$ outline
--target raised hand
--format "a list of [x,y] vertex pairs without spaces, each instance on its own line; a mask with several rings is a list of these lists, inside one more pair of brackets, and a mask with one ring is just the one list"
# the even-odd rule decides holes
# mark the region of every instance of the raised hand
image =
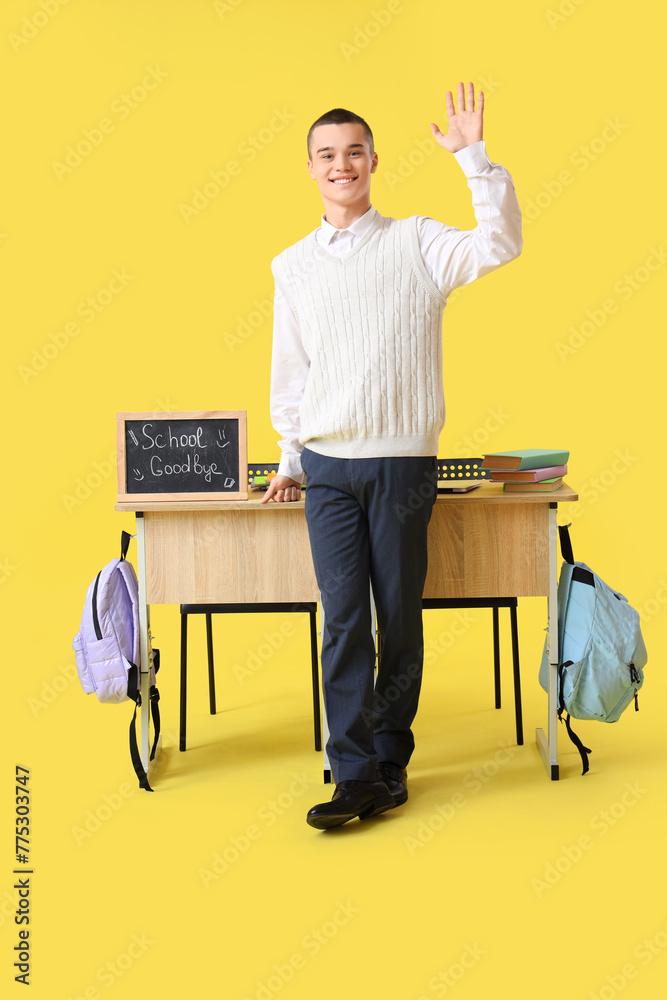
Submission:
[[446,109],[448,117],[448,132],[444,135],[435,123],[430,123],[432,133],[438,143],[445,149],[453,153],[469,145],[482,139],[484,98],[483,92],[479,90],[477,105],[477,111],[474,110],[475,98],[473,83],[469,82],[467,86],[467,109],[466,105],[466,96],[463,83],[459,82],[457,86],[458,113],[455,110],[452,92],[448,91],[446,95]]

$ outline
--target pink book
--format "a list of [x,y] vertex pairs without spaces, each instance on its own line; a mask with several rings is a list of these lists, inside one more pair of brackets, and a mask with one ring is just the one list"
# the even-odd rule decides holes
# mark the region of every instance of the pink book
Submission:
[[552,467],[521,471],[495,470],[491,472],[491,481],[498,482],[540,482],[547,479],[565,475],[567,471],[567,465],[561,465]]

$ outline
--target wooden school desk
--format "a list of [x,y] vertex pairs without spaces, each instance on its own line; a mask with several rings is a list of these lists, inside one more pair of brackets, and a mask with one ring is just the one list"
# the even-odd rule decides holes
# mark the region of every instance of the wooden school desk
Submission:
[[[141,758],[148,767],[149,737],[148,671],[142,666],[149,663],[150,604],[286,602],[311,602],[320,600],[313,567],[304,508],[305,501],[262,504],[259,498],[242,501],[200,501],[146,502],[137,496],[136,502],[115,504],[118,511],[136,511],[142,667]],[[536,729],[536,740],[550,779],[558,780],[556,691],[558,654],[557,613],[558,534],[556,517],[558,503],[577,501],[578,496],[566,483],[553,493],[503,493],[502,484],[486,482],[470,493],[439,495],[433,509],[428,536],[428,569],[424,598],[474,598],[544,596],[547,600],[550,669],[547,704],[547,730]]]

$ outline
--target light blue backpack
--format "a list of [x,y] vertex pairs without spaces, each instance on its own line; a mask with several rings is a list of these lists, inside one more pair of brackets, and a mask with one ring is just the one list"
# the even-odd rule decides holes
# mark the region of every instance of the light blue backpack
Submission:
[[[589,769],[588,755],[593,751],[583,745],[570,726],[570,718],[615,723],[633,699],[638,710],[637,694],[644,682],[643,669],[647,662],[647,653],[641,633],[638,612],[630,606],[626,598],[611,588],[584,563],[574,562],[568,526],[559,527],[561,550],[564,558],[558,584],[558,628],[559,650],[558,677],[558,717],[561,722],[563,712],[567,713],[566,726],[569,736],[581,755],[584,775]],[[541,685],[546,691],[549,667],[546,641],[538,678]]]

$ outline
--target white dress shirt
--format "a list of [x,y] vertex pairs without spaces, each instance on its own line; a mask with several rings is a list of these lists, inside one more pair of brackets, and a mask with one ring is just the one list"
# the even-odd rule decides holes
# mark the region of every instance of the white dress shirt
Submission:
[[[447,296],[454,288],[467,284],[498,266],[497,261],[485,267],[497,245],[514,247],[517,256],[522,247],[521,216],[512,179],[504,167],[490,162],[483,139],[453,154],[468,179],[477,225],[474,230],[462,231],[427,217],[418,217],[419,245],[424,264],[435,285]],[[283,436],[279,443],[282,453],[278,473],[302,483],[305,477],[301,468],[300,456],[303,446],[299,441],[300,425],[298,410],[308,375],[310,361],[304,349],[296,317],[277,287],[274,296],[274,322],[270,406],[273,427]],[[336,229],[321,215],[321,226],[316,232],[317,242],[329,253],[338,257],[350,249],[364,234],[378,212],[372,205],[366,213],[345,229]]]

